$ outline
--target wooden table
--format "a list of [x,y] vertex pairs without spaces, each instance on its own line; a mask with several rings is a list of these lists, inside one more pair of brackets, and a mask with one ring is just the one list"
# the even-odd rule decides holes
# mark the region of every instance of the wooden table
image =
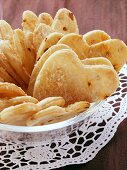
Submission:
[[[107,32],[113,38],[117,38],[122,39],[127,44],[127,0],[70,0],[3,0],[3,7],[4,9],[3,18],[13,25],[13,29],[21,26],[21,19],[22,11],[29,9],[34,11],[37,14],[46,11],[54,16],[56,12],[59,8],[66,7],[73,11],[78,21],[79,27],[82,34],[94,29],[101,29]],[[114,137],[97,155],[93,160],[86,164],[80,165],[76,165],[60,168],[60,170],[117,170],[127,170],[127,120],[124,120],[119,127],[117,132]]]

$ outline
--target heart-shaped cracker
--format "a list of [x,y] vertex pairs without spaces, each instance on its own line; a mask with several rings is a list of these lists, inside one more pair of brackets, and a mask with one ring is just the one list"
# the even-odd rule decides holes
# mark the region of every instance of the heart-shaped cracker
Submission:
[[56,44],[57,44],[57,43],[63,36],[63,34],[61,33],[56,32],[49,34],[42,42],[39,48],[37,53],[37,57],[40,58],[43,54],[45,52],[52,46]]
[[0,82],[0,98],[10,98],[20,96],[25,96],[26,94],[22,89],[14,84],[5,82],[5,83]]
[[41,23],[37,26],[36,27],[33,33],[33,41],[36,51],[37,51],[41,43],[44,39],[45,38],[47,38],[45,37],[54,32],[56,32],[52,29],[51,28],[51,27],[43,23]]
[[107,65],[113,67],[110,61],[107,59],[103,57],[97,57],[95,58],[87,58],[83,60],[81,60],[83,64],[88,65]]
[[53,22],[53,19],[51,15],[47,13],[41,13],[40,15],[39,13],[38,20],[37,24],[42,23],[46,24],[47,25],[51,26]]
[[37,105],[40,109],[41,110],[45,109],[51,106],[58,106],[63,107],[65,104],[65,100],[61,97],[49,97],[47,98],[46,98],[37,103]]
[[28,102],[29,103],[36,103],[34,104],[38,103],[38,100],[30,96],[17,96],[19,97],[15,97],[10,99],[7,99],[3,98],[5,99],[0,99],[0,111],[1,111],[8,107],[17,105]]
[[32,61],[31,60],[32,64],[34,62],[35,64],[36,56],[36,52],[33,42],[33,33],[31,32],[26,32],[28,33],[24,33],[24,44],[25,44],[27,49],[27,53],[29,54]]
[[43,66],[43,65],[45,62],[50,56],[52,54],[56,51],[63,49],[68,49],[70,48],[66,45],[62,44],[56,44],[58,45],[54,45],[47,50],[41,57],[37,62],[32,72],[30,79],[28,88],[27,92],[29,95],[33,95],[33,91],[35,82],[38,75],[40,71]]
[[69,46],[73,49],[80,59],[82,59],[87,58],[87,54],[88,54],[89,47],[85,40],[83,40],[83,36],[78,34],[72,33],[65,35],[58,41],[58,44],[65,44]]
[[37,23],[38,19],[38,18],[35,13],[29,10],[27,10],[23,12],[22,21],[22,25],[24,33],[25,32],[33,32]]
[[27,44],[26,44],[24,32],[20,29],[15,29],[14,31],[14,35],[13,37],[14,41],[14,45],[15,49],[14,49],[16,52],[18,56],[18,57],[22,63],[24,68],[25,68],[29,76],[30,74],[31,76],[31,73],[33,69],[35,62],[35,56],[34,56],[32,52],[31,54],[31,49],[29,48],[27,48]]
[[9,41],[7,40],[1,40],[0,43],[0,48],[1,50],[7,58],[8,61],[12,67],[19,76],[24,82],[26,85],[28,84],[29,80],[29,76],[26,71],[22,64],[22,63],[19,59],[17,54],[14,49],[11,45]]
[[33,114],[39,111],[38,106],[36,104],[32,103],[23,103],[15,106],[11,106],[7,108],[0,112],[0,122],[7,124],[13,125],[26,126],[26,122],[28,118],[32,116]]
[[22,86],[23,89],[25,85],[25,88],[27,84],[28,85],[29,80],[29,76],[26,71],[22,64],[22,63],[18,57],[17,53],[15,52],[13,46],[11,46],[10,42],[7,40],[1,40],[0,43],[0,48],[3,53],[6,57],[9,63],[17,74],[23,81],[24,82],[24,86]]
[[80,101],[68,106],[69,107],[64,108],[57,106],[49,106],[49,107],[42,110],[36,113],[30,117],[27,121],[27,125],[29,126],[40,125],[56,123],[62,121],[63,121],[78,115],[80,113],[87,110],[90,106],[90,103],[85,101]]
[[111,95],[117,88],[119,83],[118,76],[116,72],[111,66],[103,65],[85,65],[81,62],[76,54],[76,53],[71,50],[67,49],[63,49],[58,51],[54,53],[48,58],[40,71],[35,83],[33,96],[39,100],[40,100],[49,96],[62,96],[65,100],[67,105],[75,102],[84,100],[86,101],[93,102],[104,99]]
[[12,43],[10,44],[13,44],[13,31],[11,27],[6,21],[2,20],[0,20],[0,39],[3,40],[8,40]]
[[7,74],[9,73],[5,70],[7,69],[4,69],[4,68],[0,66],[0,77],[5,81],[3,82],[7,82],[16,84],[18,83],[14,80],[16,79],[14,79],[9,75],[11,74]]
[[105,57],[109,60],[110,60],[112,64],[116,71],[119,71],[126,62],[127,60],[127,47],[123,41],[116,39],[112,39],[106,40],[90,46],[87,43],[82,37],[83,36],[76,34],[72,33],[64,36],[58,41],[58,44],[65,44],[71,47],[77,54],[80,59],[90,58],[99,57]]
[[83,35],[84,40],[89,44],[87,45],[92,45],[106,40],[111,39],[109,35],[105,32],[101,30],[95,30],[91,31]]
[[67,9],[65,8],[61,8],[63,9],[58,10],[58,12],[57,12],[53,22],[51,26],[56,32],[59,32],[64,34],[73,33],[77,33],[78,35],[79,31],[76,19],[73,13]]
[[[24,85],[24,83],[17,74],[10,64],[6,56],[0,51],[0,66],[2,66],[6,71],[16,82],[15,83],[16,85],[20,85],[22,88]],[[6,81],[5,78],[6,77],[2,78],[5,82]]]
[[117,39],[109,39],[111,40],[107,40],[90,46],[90,48],[88,52],[88,57],[90,58],[97,57],[101,57],[101,56],[105,57],[109,60],[110,60],[115,70],[118,72],[126,62],[127,60],[127,48],[126,44],[122,41]]

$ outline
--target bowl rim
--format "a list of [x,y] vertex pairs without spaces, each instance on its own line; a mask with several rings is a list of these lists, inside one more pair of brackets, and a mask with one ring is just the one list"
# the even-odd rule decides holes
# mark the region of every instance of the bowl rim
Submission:
[[64,128],[68,128],[66,127],[71,126],[83,120],[84,120],[92,115],[104,102],[104,100],[100,101],[94,103],[91,103],[91,104],[90,108],[86,111],[85,112],[81,112],[79,115],[74,117],[67,120],[66,120],[56,123],[40,126],[20,126],[4,124],[0,123],[0,130],[5,131],[24,133],[33,133],[42,132],[46,132],[46,133],[50,131],[50,132],[55,130],[59,130]]

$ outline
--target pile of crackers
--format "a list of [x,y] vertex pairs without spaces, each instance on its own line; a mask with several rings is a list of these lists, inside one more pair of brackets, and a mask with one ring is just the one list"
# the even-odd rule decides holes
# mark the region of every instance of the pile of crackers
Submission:
[[119,83],[119,78],[117,74],[126,62],[127,60],[127,47],[125,43],[118,39],[112,39],[106,32],[99,30],[91,31],[83,35],[79,34],[79,28],[74,14],[69,10],[65,8],[59,9],[54,18],[49,13],[42,13],[38,16],[31,11],[24,11],[22,17],[22,29],[17,29],[13,30],[11,26],[4,20],[0,20],[0,122],[5,124],[25,126],[30,126],[50,124],[66,120],[77,115],[86,110],[90,107],[90,103],[101,101],[112,95],[118,87]]

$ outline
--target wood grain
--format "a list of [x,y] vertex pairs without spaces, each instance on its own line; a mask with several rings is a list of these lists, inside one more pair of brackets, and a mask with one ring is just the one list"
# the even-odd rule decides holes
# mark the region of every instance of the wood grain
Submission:
[[[37,14],[44,12],[49,12],[53,17],[58,9],[64,7],[68,8],[73,11],[77,19],[80,29],[80,33],[85,33],[91,30],[96,29],[101,29],[105,31],[110,34],[113,38],[117,38],[122,39],[126,44],[127,42],[127,0],[71,0],[3,0],[3,7],[4,11],[3,18],[9,22],[14,28],[21,27],[21,19],[23,11],[28,9],[33,11]],[[76,165],[60,168],[60,170],[127,170],[127,118],[119,127],[117,132],[112,140],[108,144],[108,145],[101,150],[93,160],[86,164],[80,165]]]

